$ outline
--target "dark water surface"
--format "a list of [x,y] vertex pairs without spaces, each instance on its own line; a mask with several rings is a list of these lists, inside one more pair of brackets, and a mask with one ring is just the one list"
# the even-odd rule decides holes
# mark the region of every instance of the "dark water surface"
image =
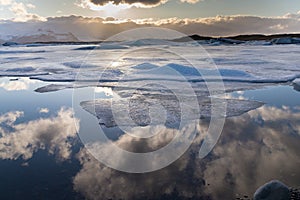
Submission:
[[[217,144],[209,155],[202,160],[197,157],[201,141],[196,139],[194,143],[182,157],[167,167],[155,172],[140,174],[129,174],[111,169],[101,164],[87,153],[76,133],[75,123],[79,122],[73,117],[72,106],[72,89],[46,93],[37,93],[33,90],[48,83],[22,78],[16,81],[11,81],[7,78],[0,78],[0,84],[0,180],[0,199],[218,199],[233,199],[246,195],[250,197],[258,187],[272,179],[277,179],[292,187],[300,187],[300,176],[299,172],[300,162],[300,93],[296,91],[290,86],[275,86],[257,90],[232,93],[233,97],[252,99],[265,102],[264,106],[239,116],[226,119],[225,127]],[[127,147],[134,144],[124,142],[120,145]],[[203,127],[208,126],[204,122]]]

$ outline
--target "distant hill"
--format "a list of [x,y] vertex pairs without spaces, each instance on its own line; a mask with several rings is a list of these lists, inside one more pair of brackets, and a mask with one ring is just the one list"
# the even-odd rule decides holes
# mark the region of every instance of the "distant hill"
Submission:
[[[276,44],[300,44],[300,34],[285,34],[265,35],[261,34],[243,35],[219,37],[202,36],[196,34],[184,37],[170,40],[168,41],[179,42],[200,41],[204,44],[215,44],[213,45],[222,44],[241,44],[245,43],[250,44],[263,44],[267,45]],[[43,30],[39,29],[36,33],[19,36],[12,37],[8,40],[0,39],[0,44],[8,46],[19,44],[56,44],[81,45],[98,44],[104,41],[98,41],[82,42],[75,36],[71,33],[57,33],[53,31],[49,30]],[[150,39],[146,39],[142,42],[146,41],[155,42],[155,40]],[[136,44],[141,41],[135,41]]]
[[259,41],[261,40],[270,41],[274,39],[283,38],[300,38],[300,34],[284,34],[266,35],[261,34],[243,35],[232,36],[222,37],[216,37],[204,36],[200,36],[196,34],[190,36],[179,38],[172,41],[181,42],[185,42],[193,40],[199,41],[203,40],[218,39],[223,40],[221,39],[226,39],[244,41]]
[[281,34],[269,35],[256,34],[252,35],[240,35],[236,36],[224,37],[227,39],[231,39],[243,41],[255,41],[264,40],[269,41],[274,39],[283,38],[300,38],[300,34]]
[[268,35],[258,34],[254,34],[252,35],[239,35],[235,36],[219,37],[213,37],[205,36],[193,35],[180,38],[172,40],[172,41],[177,42],[186,42],[194,40],[195,41],[202,41],[208,43],[230,44],[241,44],[246,42],[265,41],[266,43],[273,44],[300,44],[300,34],[282,34]]
[[207,40],[214,39],[213,37],[205,36],[200,36],[196,34],[189,36],[176,39],[172,40],[175,42],[187,42],[193,40],[199,41],[203,40]]

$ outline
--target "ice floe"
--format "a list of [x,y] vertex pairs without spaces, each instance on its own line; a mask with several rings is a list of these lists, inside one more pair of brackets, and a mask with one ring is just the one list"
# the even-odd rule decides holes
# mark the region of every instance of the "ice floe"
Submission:
[[293,86],[296,91],[300,91],[300,78],[298,78],[293,81]]
[[[209,118],[213,115],[221,118],[223,113],[212,113],[212,105],[209,98],[197,97],[200,110],[200,114],[195,114],[195,107],[186,106],[183,114],[180,105],[183,103],[189,104],[189,97],[184,98],[183,102],[179,102],[173,95],[155,95],[155,97],[134,96],[130,98],[123,98],[115,100],[113,99],[98,99],[90,101],[85,101],[80,104],[85,110],[94,115],[99,119],[99,123],[107,127],[122,126],[133,127],[137,126],[158,125],[163,122],[166,127],[173,128],[178,127],[178,123],[185,123],[189,120],[194,120],[202,118]],[[225,117],[230,117],[237,116],[249,111],[257,108],[263,105],[261,102],[244,100],[230,99],[215,99],[220,107],[227,103],[227,109]],[[166,113],[160,113],[162,110],[156,112],[156,120],[153,122],[151,118],[151,114],[149,112],[152,106],[157,106],[158,101]],[[131,120],[123,120],[116,122],[114,118],[115,116],[122,117],[122,119],[126,119],[126,115],[130,115]],[[166,114],[165,118],[159,119],[164,116],[159,114]]]

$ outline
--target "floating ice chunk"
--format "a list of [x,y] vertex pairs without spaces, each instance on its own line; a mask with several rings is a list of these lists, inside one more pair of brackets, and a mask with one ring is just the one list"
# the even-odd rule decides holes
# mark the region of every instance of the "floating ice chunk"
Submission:
[[299,86],[300,86],[300,78],[295,79],[293,80],[293,84],[295,84]]
[[[143,98],[145,97],[139,95],[128,98],[124,98],[116,100],[112,99],[98,99],[91,101],[87,101],[81,102],[81,105],[85,110],[94,115],[99,119],[99,123],[107,127],[124,126],[133,127],[140,126],[155,125],[164,124],[166,127],[175,128],[181,123],[185,123],[190,120],[194,120],[204,118],[209,118],[213,115],[217,117],[225,117],[220,113],[211,113],[212,104],[209,98],[198,97],[198,101],[200,110],[200,114],[195,113],[195,108],[187,106],[187,110],[184,111],[185,114],[183,118],[180,105],[189,103],[190,98],[186,97],[183,102],[179,102],[177,98],[172,95],[159,95],[159,94],[154,97]],[[218,106],[227,106],[226,117],[238,116],[249,111],[257,108],[263,105],[261,102],[244,100],[228,99],[214,99],[218,101]],[[154,120],[150,117],[149,110],[153,106],[157,106],[157,102],[166,110],[166,120]],[[127,120],[115,122],[115,116],[123,118],[124,113],[129,113],[131,120]],[[158,112],[156,118],[162,117]],[[157,124],[153,124],[154,121]],[[182,121],[183,119],[187,121]],[[125,109],[129,108],[129,110]]]
[[85,47],[80,47],[73,50],[92,50],[97,49],[100,47],[98,46],[83,46]]
[[52,92],[62,90],[62,89],[73,88],[73,86],[72,85],[60,84],[49,84],[51,85],[44,86],[36,89],[35,92],[41,93]]
[[128,46],[115,44],[109,44],[105,43],[107,44],[103,44],[91,46],[80,47],[73,50],[107,50],[122,49],[128,49]]
[[128,49],[128,46],[121,45],[115,44],[101,44],[99,48],[100,49],[104,49],[102,50],[107,49],[107,50],[114,49]]
[[250,45],[272,45],[272,42],[263,40],[259,41],[260,40],[255,41],[257,40],[253,41],[249,41],[245,42],[245,44]]
[[[66,89],[80,88],[89,87],[99,87],[100,89],[100,85],[102,87],[112,88],[113,86],[114,85],[109,85],[103,84],[99,85],[99,84],[67,84],[51,84],[35,89],[35,93],[36,92],[40,93],[53,92]],[[96,93],[96,88],[95,91]]]
[[88,71],[84,71],[79,73],[75,71],[58,73],[56,74],[51,74],[35,76],[29,78],[45,81],[67,82],[79,81],[79,82],[83,81],[98,82],[113,82],[118,81],[118,78],[123,74],[120,70],[116,69],[110,69],[112,70],[98,71],[91,71],[93,70]]
[[300,78],[293,80],[293,86],[296,91],[300,91]]
[[209,43],[216,45],[229,45],[242,44],[245,42],[243,41],[238,40],[223,38],[219,38],[215,39],[212,39],[208,40],[208,44]]
[[[136,85],[137,85],[141,84],[141,81],[133,81],[131,82],[132,88],[131,88],[126,85],[121,84],[120,86],[118,82],[111,82],[95,83],[83,84],[85,83],[79,84],[50,84],[36,89],[35,91],[40,93],[51,92],[67,89],[73,88],[96,87],[101,87],[112,88],[115,90],[113,91],[118,91],[119,95],[125,97],[127,96],[128,90],[133,89],[131,90],[136,90]],[[254,83],[240,82],[241,83],[237,84],[234,82],[224,82],[225,90],[226,93],[234,92],[235,91],[239,91],[259,89],[263,87],[272,85],[273,84],[265,83],[258,83],[252,84]],[[192,82],[190,86],[194,89],[194,93],[198,96],[208,96],[210,95],[205,82]],[[153,93],[154,88],[151,85],[148,89],[146,86],[146,82],[144,85],[142,82],[143,88],[139,88],[139,90],[143,90],[144,88],[145,93],[150,89]],[[175,86],[174,87],[169,89],[173,89],[172,90],[177,87],[178,90],[178,85],[174,84],[175,83],[170,84],[166,82],[166,84]],[[158,93],[162,93],[163,92],[161,88],[157,88]],[[224,92],[221,87],[219,93],[224,93]],[[122,92],[125,88],[127,91]],[[218,93],[218,90],[213,92]]]
[[277,180],[273,180],[258,188],[254,195],[254,200],[289,200],[291,197],[290,193],[290,189],[286,185],[281,182]]
[[300,42],[300,38],[282,37],[284,38],[277,38],[272,40],[271,42],[274,44],[299,44]]
[[19,50],[15,50],[17,51],[0,51],[0,54],[18,54],[33,53],[45,53],[46,51],[45,50],[33,51],[29,50],[25,51]]

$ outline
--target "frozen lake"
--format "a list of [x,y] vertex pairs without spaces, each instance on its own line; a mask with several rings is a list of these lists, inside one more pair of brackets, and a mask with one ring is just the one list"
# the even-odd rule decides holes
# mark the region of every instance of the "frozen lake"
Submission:
[[[0,174],[2,178],[0,199],[23,199],[110,199],[114,198],[129,199],[233,199],[246,196],[251,197],[257,188],[272,179],[277,179],[292,187],[298,187],[300,180],[299,171],[300,161],[300,101],[299,85],[300,71],[300,45],[204,45],[200,53],[194,43],[157,43],[157,41],[135,42],[103,44],[99,46],[26,46],[0,47],[0,143],[0,164],[2,168]],[[187,151],[182,152],[178,159],[161,169],[149,173],[133,174],[118,171],[100,163],[84,146],[89,142],[102,155],[110,156],[119,161],[119,165],[131,165],[130,160],[123,160],[108,149],[104,150],[93,144],[95,138],[86,128],[84,133],[77,131],[84,126],[89,129],[93,120],[97,120],[96,126],[102,129],[112,143],[127,151],[140,153],[151,152],[161,148],[170,142],[177,134],[187,130],[191,122],[196,120],[197,124],[193,140]],[[198,155],[200,147],[206,142],[205,134],[213,117],[224,118],[224,126],[213,147],[201,160]],[[213,101],[218,105],[226,104],[225,109],[213,114]],[[126,116],[128,101],[130,117]],[[140,140],[131,136],[146,136]],[[84,120],[81,116],[89,116],[88,120]]]

